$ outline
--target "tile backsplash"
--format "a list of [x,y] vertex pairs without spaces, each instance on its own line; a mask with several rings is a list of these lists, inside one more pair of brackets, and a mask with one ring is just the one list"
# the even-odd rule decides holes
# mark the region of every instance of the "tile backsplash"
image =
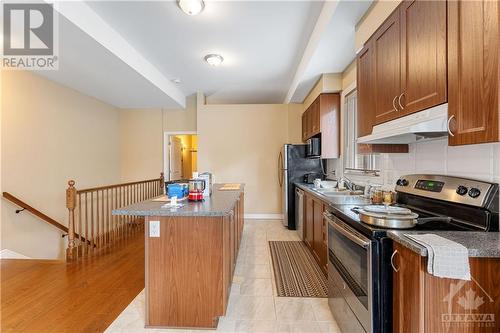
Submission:
[[[355,182],[364,183],[368,180],[372,183],[379,183],[389,188],[393,188],[396,181],[401,175],[418,173],[439,174],[457,176],[500,183],[500,143],[461,146],[457,147],[448,146],[447,139],[436,140],[412,144],[410,145],[408,154],[381,154],[381,170],[380,177],[373,177],[349,175],[347,176]],[[342,171],[342,162],[339,158],[338,160],[329,160],[327,164],[327,170],[335,169],[337,174],[340,175]]]

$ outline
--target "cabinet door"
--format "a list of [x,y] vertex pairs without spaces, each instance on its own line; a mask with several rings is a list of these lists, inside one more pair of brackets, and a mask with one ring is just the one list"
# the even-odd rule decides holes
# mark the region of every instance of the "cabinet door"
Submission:
[[400,117],[400,113],[396,106],[397,100],[401,92],[401,68],[400,27],[399,12],[397,9],[384,23],[377,31],[373,38],[374,47],[375,93],[375,123],[378,124]]
[[313,245],[313,252],[317,260],[322,268],[322,260],[324,261],[325,257],[322,253],[323,235],[323,226],[322,228],[323,220],[323,206],[322,202],[317,200],[313,200],[313,208],[314,212],[313,215],[314,225],[313,230],[314,234]]
[[306,115],[305,111],[302,115],[302,141],[304,141],[304,143],[307,139],[307,126]]
[[394,251],[391,259],[393,267],[393,332],[424,332],[424,292],[425,268],[423,258],[409,249],[394,242]]
[[446,14],[447,7],[445,1],[406,0],[400,6],[401,28],[401,52],[402,90],[396,104],[405,115],[420,111],[447,102],[447,77]]
[[340,130],[341,126],[340,123],[341,119],[340,114],[340,94],[321,94],[319,98],[320,129],[321,135],[321,158],[325,159],[340,158]]
[[448,96],[450,123],[450,131],[454,134],[449,136],[449,145],[461,145],[500,141],[499,121],[500,108],[499,103],[499,56],[500,52],[499,41],[499,1],[448,1]]
[[311,137],[320,133],[320,97],[319,97],[312,103],[311,108],[311,132],[310,130]]
[[304,239],[307,246],[308,245],[311,249],[313,245],[314,236],[313,229],[313,213],[314,215],[313,206],[313,200],[311,196],[307,195],[305,195],[305,217],[304,221],[305,229],[305,235]]
[[357,57],[357,138],[371,134],[375,120],[374,94],[375,90],[373,70],[374,61],[373,56],[373,40],[370,39],[365,45]]

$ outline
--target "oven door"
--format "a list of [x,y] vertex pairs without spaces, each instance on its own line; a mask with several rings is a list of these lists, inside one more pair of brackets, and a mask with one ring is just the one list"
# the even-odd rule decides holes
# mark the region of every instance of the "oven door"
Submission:
[[[372,243],[369,239],[352,228],[331,214],[325,212],[325,217],[328,222],[328,240],[329,258],[328,262],[329,276],[329,282],[331,286],[332,297],[330,303],[333,313],[342,329],[344,326],[344,331],[353,332],[372,332],[372,274],[371,261]],[[338,296],[339,290],[348,307],[335,308],[335,303],[339,304],[340,301]],[[354,316],[357,320],[353,321],[347,319]]]

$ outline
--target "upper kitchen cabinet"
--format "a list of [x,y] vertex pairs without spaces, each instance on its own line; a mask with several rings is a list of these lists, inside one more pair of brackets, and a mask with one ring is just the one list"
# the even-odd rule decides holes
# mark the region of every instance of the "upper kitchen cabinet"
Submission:
[[396,105],[404,115],[420,111],[447,102],[447,84],[446,80],[447,74],[446,43],[446,1],[430,1],[414,0],[403,2],[400,7],[401,47],[401,79],[402,89]]
[[[399,111],[396,104],[401,92],[401,59],[400,36],[400,18],[399,11],[395,10],[391,15],[377,31],[373,37],[374,57],[374,90],[375,124],[379,124],[399,117]],[[361,74],[361,76],[366,76],[370,74]]]
[[374,113],[375,109],[373,108],[374,102],[374,93],[373,68],[373,41],[369,40],[364,46],[358,55],[357,60],[357,136],[360,137],[368,135],[372,133],[372,131],[375,119]]
[[449,124],[449,145],[461,145],[492,142],[500,141],[500,115],[499,96],[500,92],[499,83],[500,74],[499,63],[500,48],[499,43],[500,35],[499,30],[500,10],[499,1],[448,1],[448,90],[449,98],[448,102]]
[[[389,17],[367,42],[358,56],[358,98],[363,115],[367,120],[367,125],[362,125],[359,129],[361,136],[371,133],[371,125],[376,125],[447,102],[446,19],[446,9],[447,3],[443,1],[408,0],[403,2]],[[373,116],[373,121],[369,125],[369,118]]]
[[302,115],[302,137],[304,141],[314,136],[321,135],[321,158],[338,158],[340,155],[340,95],[336,93],[328,93],[324,94],[320,94]]

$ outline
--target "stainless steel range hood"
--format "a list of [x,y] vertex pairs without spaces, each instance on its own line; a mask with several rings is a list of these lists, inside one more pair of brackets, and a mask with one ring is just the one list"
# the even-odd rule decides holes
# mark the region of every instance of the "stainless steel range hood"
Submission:
[[409,115],[398,119],[374,126],[371,134],[357,139],[357,143],[370,144],[407,144],[416,142],[444,137],[448,135],[448,103]]

